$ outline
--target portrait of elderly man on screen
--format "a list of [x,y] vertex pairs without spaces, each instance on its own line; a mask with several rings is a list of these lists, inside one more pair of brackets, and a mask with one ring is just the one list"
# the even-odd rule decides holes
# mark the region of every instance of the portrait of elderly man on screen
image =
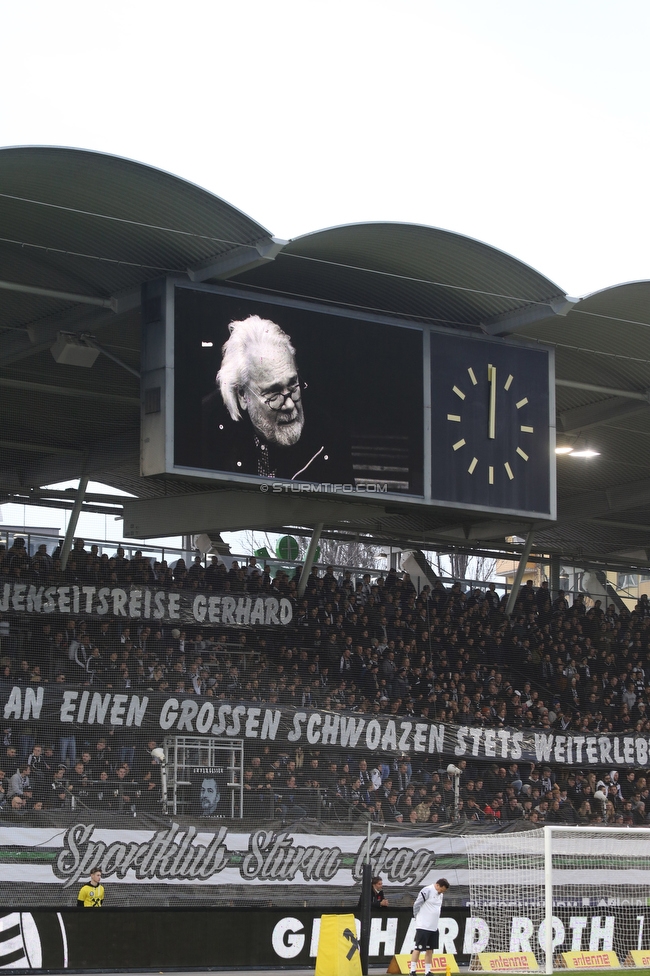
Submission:
[[206,817],[210,817],[216,814],[218,805],[221,797],[219,786],[216,777],[212,776],[205,776],[201,783],[199,800],[201,809],[201,816]]
[[[203,420],[204,438],[204,462],[215,469],[255,475],[270,479],[317,481],[341,480],[344,473],[331,446],[333,432],[323,433],[324,414],[312,404],[312,413],[307,415],[304,399],[306,387],[299,374],[296,351],[289,336],[273,321],[252,315],[245,319],[229,323],[229,337],[222,347],[222,362],[216,377],[217,390],[227,415],[220,423],[214,416],[214,395],[204,399]],[[205,445],[210,445],[207,459]]]

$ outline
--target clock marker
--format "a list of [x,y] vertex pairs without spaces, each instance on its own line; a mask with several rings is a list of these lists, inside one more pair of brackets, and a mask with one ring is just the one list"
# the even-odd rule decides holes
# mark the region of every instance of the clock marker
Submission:
[[489,466],[488,471],[488,483],[491,485],[495,484],[494,483],[494,468],[493,466]]
[[468,373],[470,377],[471,381],[473,385],[477,385],[477,380],[474,372],[472,368],[470,366],[468,369]]
[[528,399],[529,398],[525,397],[524,398],[517,402],[516,404],[516,408],[519,409],[528,403]]
[[461,417],[460,415],[448,414],[446,418],[450,421],[459,422],[461,421]]
[[535,429],[531,426],[527,426],[523,425],[519,429],[523,432],[529,433],[533,433]]
[[453,450],[456,451],[466,444],[466,442],[464,438],[460,440],[453,444]]
[[508,462],[505,462],[504,466],[507,474],[510,480],[514,480],[514,475],[510,466]]
[[514,378],[512,374],[510,374],[507,379],[504,385],[504,389],[507,391],[509,390],[511,385]]
[[457,396],[463,400],[465,399],[465,395],[462,390],[460,390],[457,386],[453,386],[453,391]]
[[524,461],[528,461],[529,457],[520,447],[517,447],[517,454],[518,454],[522,457]]
[[488,431],[488,437],[495,440],[496,434],[496,382],[497,378],[496,367],[489,363],[488,368],[489,398]]
[[474,471],[478,463],[478,458],[474,457],[473,458],[468,469],[468,473],[471,475]]

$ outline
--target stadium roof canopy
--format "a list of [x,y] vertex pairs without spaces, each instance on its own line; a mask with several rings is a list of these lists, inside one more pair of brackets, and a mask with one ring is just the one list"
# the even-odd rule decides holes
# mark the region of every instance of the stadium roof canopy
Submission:
[[[390,314],[440,326],[552,343],[556,350],[557,436],[599,452],[597,457],[558,456],[558,521],[535,528],[535,550],[569,557],[645,567],[650,558],[650,281],[622,284],[577,300],[527,265],[487,245],[447,231],[415,225],[376,223],[336,227],[280,243],[256,222],[205,190],[154,168],[112,156],[71,149],[31,147],[0,150],[0,374],[3,428],[0,438],[0,499],[70,507],[72,495],[42,488],[82,473],[143,499],[169,499],[210,493],[198,507],[206,524],[186,526],[188,532],[246,527],[284,530],[321,523],[344,538],[366,533],[393,545],[433,548],[478,545],[503,548],[505,537],[527,531],[527,524],[406,505],[306,499],[276,511],[274,525],[255,490],[221,488],[216,506],[214,482],[139,476],[140,289],[143,282],[171,273],[201,282],[231,281],[249,289],[325,301],[360,311]],[[103,351],[90,369],[55,363],[50,350],[61,331],[90,334]],[[119,497],[89,495],[84,503],[89,510],[115,510]]]

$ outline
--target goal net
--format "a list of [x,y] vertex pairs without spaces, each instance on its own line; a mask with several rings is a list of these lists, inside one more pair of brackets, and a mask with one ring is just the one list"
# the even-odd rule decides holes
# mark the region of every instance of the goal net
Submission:
[[466,927],[465,949],[472,957],[472,966],[477,969],[479,952],[533,953],[541,970],[549,973],[563,964],[561,952],[615,952],[620,965],[633,962],[632,951],[647,950],[650,961],[650,828],[612,828],[546,827],[542,829],[495,835],[466,836],[468,859],[471,916]]

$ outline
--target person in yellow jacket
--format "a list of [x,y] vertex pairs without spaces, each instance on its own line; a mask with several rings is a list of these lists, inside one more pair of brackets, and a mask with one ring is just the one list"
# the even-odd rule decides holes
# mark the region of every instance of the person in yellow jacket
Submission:
[[78,893],[77,908],[101,908],[103,904],[105,894],[104,887],[101,883],[101,870],[98,868],[92,868],[90,874],[90,882],[82,887]]

